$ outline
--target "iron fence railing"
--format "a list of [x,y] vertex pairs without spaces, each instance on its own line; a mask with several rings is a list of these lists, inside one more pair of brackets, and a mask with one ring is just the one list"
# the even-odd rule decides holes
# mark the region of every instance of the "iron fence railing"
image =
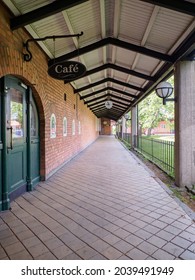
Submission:
[[142,154],[147,156],[150,160],[156,164],[163,170],[173,176],[174,176],[174,142],[172,141],[160,140],[149,138],[142,136],[135,136],[137,145],[136,149],[142,153]]
[[122,132],[116,132],[116,136],[120,139],[122,139]]
[[134,136],[133,143],[131,143],[132,139],[131,134],[129,133],[118,133],[117,136],[120,139],[124,142],[129,146],[142,154],[146,157],[151,161],[157,165],[164,171],[173,177],[174,177],[174,141],[159,140],[146,137],[147,136]]
[[123,143],[124,141],[126,145],[127,144],[130,148],[132,145],[131,140],[132,142],[131,138],[131,134],[129,133],[116,132],[116,137],[123,141]]
[[123,133],[123,141],[127,143],[125,144],[129,144],[127,145],[132,146],[131,139],[131,134],[129,133]]

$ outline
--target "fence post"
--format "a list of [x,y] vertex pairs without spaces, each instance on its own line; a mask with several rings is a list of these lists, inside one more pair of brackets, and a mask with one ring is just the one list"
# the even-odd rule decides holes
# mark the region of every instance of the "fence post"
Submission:
[[133,144],[133,148],[138,148],[138,140],[137,142],[138,138],[137,135],[132,136],[134,137]]

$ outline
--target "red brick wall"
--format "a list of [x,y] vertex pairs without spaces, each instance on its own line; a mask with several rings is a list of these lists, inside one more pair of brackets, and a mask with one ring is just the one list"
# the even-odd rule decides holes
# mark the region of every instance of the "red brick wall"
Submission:
[[[47,62],[48,58],[36,44],[37,43],[30,43],[30,49],[33,55],[31,62],[24,62],[22,53],[26,51],[23,48],[23,42],[30,38],[23,28],[13,31],[11,31],[9,27],[9,14],[0,4],[0,77],[10,74],[16,76],[22,80],[32,88],[39,113],[40,121],[41,155],[41,175],[43,178],[47,177],[51,174],[64,163],[81,151],[91,143],[98,137],[98,132],[96,128],[96,117],[79,98],[79,96],[76,97],[70,84],[66,84],[62,81],[56,80],[47,75],[47,68],[48,70]],[[54,113],[56,117],[57,129],[57,134],[56,138],[50,139],[50,118],[52,113]],[[67,136],[63,136],[63,118],[66,117],[68,122],[68,132]],[[72,134],[72,120],[75,119],[76,128],[76,132],[74,136]],[[79,120],[81,124],[81,134],[78,133],[78,124]],[[66,101],[64,101],[64,94],[66,94]]]
[[169,123],[166,121],[162,121],[160,122],[159,122],[158,126],[151,131],[155,134],[169,134],[171,133],[171,129]]

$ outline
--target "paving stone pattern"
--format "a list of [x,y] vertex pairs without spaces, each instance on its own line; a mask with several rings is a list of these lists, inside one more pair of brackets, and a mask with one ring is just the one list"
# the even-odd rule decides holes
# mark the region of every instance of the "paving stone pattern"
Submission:
[[184,259],[195,260],[195,224],[173,197],[153,177],[146,167],[128,151],[124,148],[118,140],[109,136],[102,136],[93,144],[67,164],[48,180],[37,185],[34,191],[24,194],[11,203],[11,211],[0,212],[0,259],[22,260],[35,259],[49,260],[56,259],[77,260],[81,259],[90,260],[118,259],[123,260],[131,259],[136,260],[154,259],[161,260]]

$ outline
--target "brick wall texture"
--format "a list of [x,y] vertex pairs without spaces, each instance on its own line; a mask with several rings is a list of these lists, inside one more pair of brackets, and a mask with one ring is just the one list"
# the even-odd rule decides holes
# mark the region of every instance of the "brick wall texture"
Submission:
[[[7,75],[12,75],[17,77],[22,80],[25,84],[30,86],[33,92],[33,95],[36,102],[40,120],[40,141],[41,145],[40,152],[41,156],[40,161],[41,170],[40,171],[42,178],[47,178],[62,165],[73,157],[94,141],[99,135],[97,121],[95,116],[80,99],[78,95],[74,94],[71,84],[66,84],[62,81],[53,79],[47,74],[48,66],[48,58],[35,42],[30,43],[30,49],[34,58],[29,62],[23,61],[23,53],[26,53],[22,43],[31,37],[25,30],[21,28],[11,32],[9,25],[10,15],[0,4],[0,77]],[[57,129],[56,138],[50,138],[50,117],[53,112],[56,117],[56,125]],[[67,136],[63,136],[63,118],[67,117]],[[72,121],[75,120],[75,135],[72,135]],[[79,133],[79,123],[80,121],[81,133]],[[64,99],[64,94],[66,94],[66,102]]]

